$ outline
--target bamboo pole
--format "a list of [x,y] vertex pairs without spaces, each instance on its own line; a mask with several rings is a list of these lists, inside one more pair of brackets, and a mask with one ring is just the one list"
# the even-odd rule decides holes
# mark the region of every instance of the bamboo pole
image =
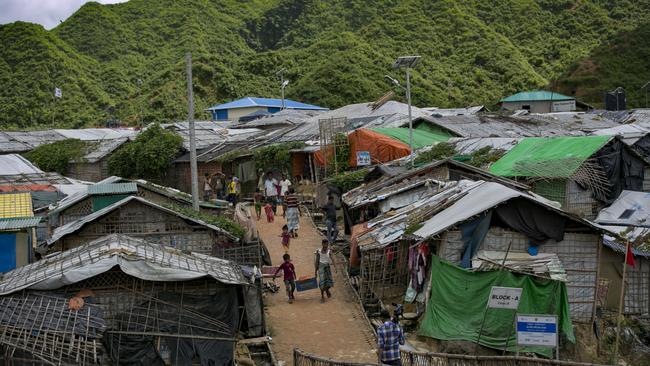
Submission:
[[625,258],[623,263],[623,267],[622,282],[619,300],[619,304],[617,318],[616,335],[615,339],[614,352],[613,362],[616,363],[618,358],[619,343],[620,333],[620,325],[622,316],[622,312],[624,303],[624,296],[626,284],[627,263],[628,259],[629,247],[630,244],[628,240],[626,244],[625,254]]

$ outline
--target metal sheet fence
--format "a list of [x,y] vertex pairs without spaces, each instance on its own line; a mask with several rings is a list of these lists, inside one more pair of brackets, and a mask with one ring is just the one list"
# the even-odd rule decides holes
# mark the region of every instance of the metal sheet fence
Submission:
[[[475,356],[454,354],[413,352],[402,351],[402,364],[405,366],[544,366],[548,365],[561,366],[606,366],[596,364],[531,358],[527,357],[507,356]],[[296,348],[294,351],[294,366],[377,366],[380,364],[372,363],[360,363],[341,361],[318,356],[311,354]]]

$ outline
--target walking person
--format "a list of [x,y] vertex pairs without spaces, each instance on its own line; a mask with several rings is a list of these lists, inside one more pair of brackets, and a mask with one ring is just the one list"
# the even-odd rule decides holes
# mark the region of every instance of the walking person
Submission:
[[325,303],[325,294],[329,299],[331,296],[330,290],[334,284],[331,269],[331,251],[329,248],[329,243],[327,239],[322,239],[322,248],[317,250],[315,253],[315,273],[318,277],[319,286],[321,293],[321,303]]
[[289,252],[290,242],[291,236],[287,225],[283,225],[281,235],[280,235],[283,248],[286,254],[290,253]]
[[396,317],[391,318],[389,312],[382,309],[381,316],[384,323],[378,327],[377,331],[378,347],[377,351],[380,365],[381,364],[396,366],[402,366],[399,346],[405,344],[404,335]]
[[289,188],[290,188],[292,184],[290,180],[283,174],[279,183],[280,187],[280,193],[279,198],[283,208],[283,217],[286,217],[286,213],[287,207],[285,200],[289,192]]
[[281,269],[283,272],[283,278],[289,303],[293,303],[294,299],[295,299],[294,294],[296,287],[295,282],[296,278],[295,269],[294,265],[291,262],[290,255],[286,253],[283,256],[283,262],[277,269],[273,277],[274,282],[277,275]]
[[333,244],[336,240],[338,235],[337,220],[337,211],[336,206],[334,202],[334,197],[330,195],[328,198],[327,204],[322,208],[325,212],[327,232],[327,238],[330,244]]
[[273,177],[273,173],[270,171],[268,171],[264,185],[265,196],[266,196],[268,202],[272,203],[274,215],[277,213],[277,204],[278,188],[278,184],[277,180]]
[[261,217],[261,211],[263,203],[263,197],[259,189],[256,189],[253,200],[254,204],[255,212],[257,216],[257,220],[259,221]]
[[213,188],[211,184],[211,178],[210,174],[206,172],[204,175],[204,179],[203,190],[204,194],[203,195],[203,199],[204,201],[208,201],[211,199]]
[[228,185],[228,201],[234,206],[236,206],[237,200],[237,194],[238,178],[234,176],[233,176],[229,184]]
[[299,222],[300,210],[299,205],[298,198],[293,187],[288,189],[288,194],[285,198],[286,214],[287,225],[292,237],[296,238],[298,236]]
[[224,183],[221,172],[217,172],[211,176],[211,185],[213,189],[213,192],[217,199],[223,199],[223,193]]

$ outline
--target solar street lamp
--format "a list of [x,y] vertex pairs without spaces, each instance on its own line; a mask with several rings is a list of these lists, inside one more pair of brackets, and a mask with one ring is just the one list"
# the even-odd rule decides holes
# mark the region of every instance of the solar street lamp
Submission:
[[[414,167],[413,151],[413,139],[411,103],[410,75],[410,69],[414,68],[418,64],[421,57],[419,56],[401,56],[393,63],[392,68],[397,69],[404,68],[406,72],[406,88],[405,88],[408,106],[409,132],[409,143],[411,158],[411,166]],[[394,78],[388,77],[395,85],[401,86]]]
[[285,68],[282,68],[276,72],[276,75],[280,78],[281,82],[281,110],[285,110],[285,97],[284,93],[285,87],[289,84],[289,80],[285,80],[283,75],[286,70]]

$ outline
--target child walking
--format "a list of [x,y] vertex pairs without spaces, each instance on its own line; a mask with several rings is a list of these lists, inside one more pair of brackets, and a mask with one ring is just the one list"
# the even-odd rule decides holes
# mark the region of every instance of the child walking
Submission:
[[291,236],[291,235],[286,224],[282,228],[282,233],[280,236],[282,239],[282,245],[285,251],[285,254],[289,252],[289,248]]
[[261,213],[262,203],[263,197],[259,189],[256,189],[254,197],[254,203],[255,211],[257,216],[257,220],[259,221],[261,217]]
[[290,254],[284,254],[283,257],[284,262],[279,266],[274,275],[274,281],[281,269],[283,272],[283,277],[285,285],[289,303],[292,303],[294,299],[294,292],[296,287],[295,282],[296,277],[294,265],[291,263]]
[[264,206],[264,208],[268,224],[274,222],[274,216],[273,207],[270,201]]

